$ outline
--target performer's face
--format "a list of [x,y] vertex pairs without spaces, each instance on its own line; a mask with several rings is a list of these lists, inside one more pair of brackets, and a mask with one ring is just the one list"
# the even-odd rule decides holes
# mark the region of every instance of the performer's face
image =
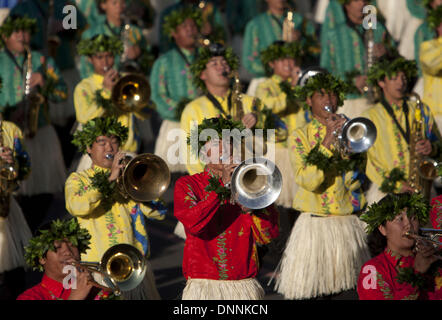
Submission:
[[330,113],[325,110],[325,106],[329,106],[332,109],[333,113],[336,112],[338,99],[336,94],[332,92],[328,92],[325,90],[323,88],[321,92],[317,91],[311,97],[307,98],[306,102],[311,108],[314,116],[319,119],[325,119],[329,117]]
[[345,7],[347,14],[351,20],[355,19],[354,20],[362,22],[363,18],[364,18],[363,9],[368,3],[368,1],[364,0],[351,0],[350,2],[345,5]]
[[56,240],[54,241],[55,251],[50,250],[46,253],[46,257],[40,259],[39,261],[44,267],[46,275],[50,276],[52,278],[61,282],[64,277],[67,275],[63,273],[63,268],[67,265],[74,260],[76,261],[80,261],[80,255],[77,247],[74,246],[71,242],[67,241]]
[[92,64],[94,69],[94,72],[98,74],[103,75],[114,66],[114,55],[109,52],[100,52],[90,57],[89,60]]
[[394,101],[399,100],[403,98],[406,92],[407,86],[407,79],[403,71],[397,73],[395,77],[389,78],[390,77],[385,77],[384,81],[379,81],[379,85],[382,89],[386,98]]
[[436,8],[442,5],[442,0],[433,0],[430,4],[430,5],[433,9],[437,9]]
[[178,25],[174,31],[172,31],[172,36],[174,39],[176,44],[181,48],[189,49],[195,46],[198,35],[198,29],[196,24],[193,19],[187,18],[182,24]]
[[274,61],[269,64],[270,66],[273,70],[275,75],[276,75],[280,76],[283,80],[287,80],[292,74],[292,72],[296,65],[295,60],[290,58],[281,58],[283,59],[278,59]]
[[11,33],[10,37],[6,38],[5,39],[4,37],[7,48],[12,52],[17,53],[23,53],[25,50],[25,44],[29,44],[30,40],[30,33],[26,31],[20,30],[19,31],[15,31]]
[[220,56],[216,57],[212,57],[206,65],[206,69],[201,73],[200,78],[206,83],[206,87],[228,87],[230,83],[230,79],[224,73],[230,73],[230,68],[227,62],[224,57]]
[[414,217],[407,217],[407,207],[402,212],[395,217],[392,221],[388,221],[383,225],[379,226],[379,230],[387,239],[387,244],[389,248],[395,251],[408,250],[412,248],[415,244],[415,240],[405,236],[405,233],[409,231],[413,232],[417,232],[419,225],[418,220]]
[[123,12],[124,12],[126,4],[126,0],[106,0],[100,4],[102,10],[106,12],[106,15],[111,17],[116,18],[120,17]]
[[96,141],[92,145],[92,146],[87,148],[87,152],[88,152],[92,160],[93,165],[96,165],[105,168],[112,168],[113,158],[107,158],[106,155],[110,155],[114,156],[119,150],[120,143],[118,138],[114,136],[109,137],[107,136],[100,136],[96,138]]

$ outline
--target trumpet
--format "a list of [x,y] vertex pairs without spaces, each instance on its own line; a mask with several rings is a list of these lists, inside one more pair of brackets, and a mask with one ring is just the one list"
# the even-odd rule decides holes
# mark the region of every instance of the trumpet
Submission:
[[[375,124],[367,118],[359,117],[351,119],[342,114],[337,116],[344,118],[346,121],[342,127],[336,132],[334,134],[336,138],[335,147],[341,154],[362,153],[367,151],[374,143],[377,137],[377,130]],[[329,106],[325,106],[324,109],[329,113],[334,115],[333,109]]]
[[[170,171],[165,161],[161,158],[153,154],[145,153],[132,158],[131,156],[127,155],[120,161],[125,165],[123,171],[117,179],[117,189],[122,196],[126,199],[130,198],[138,202],[143,202],[155,200],[162,196],[169,186],[171,178]],[[112,160],[115,156],[112,154],[106,154],[105,156],[108,160]]]
[[[404,236],[432,245],[435,249],[442,247],[442,243],[438,238],[442,237],[442,229],[421,228],[418,230],[424,235],[421,235],[412,231],[409,231],[404,234]],[[440,260],[442,260],[442,252],[440,252],[434,256]]]
[[76,261],[69,264],[78,268],[83,268],[92,273],[97,273],[101,275],[106,286],[101,285],[95,280],[91,280],[90,283],[96,287],[106,290],[112,291],[116,296],[120,296],[122,292],[131,290],[137,287],[142,281],[145,275],[147,268],[146,262],[144,256],[138,249],[131,245],[127,244],[118,244],[111,247],[104,253],[100,262],[92,262]]

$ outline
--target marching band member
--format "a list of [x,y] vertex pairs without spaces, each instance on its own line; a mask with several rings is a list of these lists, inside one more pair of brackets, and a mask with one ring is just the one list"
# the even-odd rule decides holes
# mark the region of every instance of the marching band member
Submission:
[[[345,14],[345,22],[335,26],[335,29],[322,29],[321,57],[320,66],[325,68],[334,75],[340,77],[341,79],[351,81],[354,86],[354,92],[348,95],[343,107],[340,111],[350,118],[354,118],[358,116],[372,104],[362,95],[367,85],[366,80],[366,76],[368,60],[366,57],[368,49],[365,43],[366,31],[363,25],[364,14],[363,13],[363,7],[369,3],[365,0],[342,0]],[[390,45],[393,41],[389,36],[387,30],[379,20],[375,29],[373,29],[373,39],[375,44],[373,50],[373,58],[376,59],[387,53],[387,44]]]
[[295,180],[299,187],[293,202],[293,208],[301,212],[291,232],[276,275],[277,279],[275,289],[287,299],[307,299],[335,294],[356,288],[357,275],[361,266],[369,257],[363,227],[357,215],[365,206],[365,197],[361,190],[361,184],[364,177],[365,159],[364,155],[342,156],[335,146],[335,134],[343,125],[346,120],[327,111],[325,107],[329,106],[334,113],[343,102],[348,88],[346,83],[327,73],[320,73],[310,77],[304,87],[298,89],[297,96],[310,106],[314,118],[310,123],[294,131],[289,137],[290,159],[294,170]]
[[420,47],[419,59],[422,68],[424,83],[424,88],[423,101],[428,105],[435,116],[438,124],[442,126],[442,94],[439,92],[442,85],[442,75],[441,77],[442,64],[440,58],[442,54],[442,3],[438,7],[430,11],[427,20],[429,25],[435,32],[435,36],[433,39],[423,42]]
[[[377,135],[383,139],[376,139],[375,143],[368,151],[368,159],[366,173],[372,184],[367,194],[367,200],[369,204],[379,201],[387,193],[401,193],[413,190],[407,181],[409,176],[411,154],[434,157],[440,153],[438,145],[440,140],[440,134],[431,112],[428,106],[419,107],[416,102],[407,98],[406,92],[408,83],[417,73],[416,62],[407,60],[401,57],[385,57],[376,63],[369,71],[368,81],[374,86],[378,87],[381,92],[381,100],[372,108],[363,113],[363,116],[372,120],[378,131]],[[422,132],[418,133],[423,137],[416,144],[416,150],[409,151],[409,147],[412,136],[413,123],[416,122],[416,110],[420,113],[418,121],[423,120]]]
[[[204,172],[182,177],[176,183],[174,193],[174,214],[184,226],[186,233],[186,242],[184,247],[183,268],[183,273],[187,281],[182,300],[252,300],[262,299],[264,295],[264,290],[256,279],[259,267],[257,244],[266,244],[278,236],[278,213],[272,205],[260,210],[251,210],[239,204],[231,204],[230,199],[230,190],[225,185],[230,182],[233,170],[237,165],[233,164],[232,148],[228,149],[222,138],[222,129],[245,129],[241,123],[222,118],[212,118],[201,121],[198,130],[211,129],[216,131],[218,138],[214,137],[206,142],[198,142],[198,150],[194,150],[198,155],[202,147],[207,161]],[[219,162],[224,157],[225,161]]]
[[358,290],[359,300],[430,300],[442,298],[440,281],[434,281],[442,278],[442,267],[435,256],[435,248],[424,241],[411,238],[406,236],[407,232],[417,233],[420,225],[424,225],[428,220],[428,205],[425,199],[416,194],[404,193],[400,194],[389,194],[380,201],[370,206],[367,212],[362,215],[361,219],[367,223],[367,231],[370,235],[369,239],[370,249],[375,257],[364,264],[361,270],[358,281]]
[[[260,59],[260,52],[277,40],[283,40],[283,25],[286,14],[287,0],[266,0],[268,7],[267,12],[261,14],[249,21],[246,27],[244,35],[242,57],[242,63],[246,69],[252,76],[257,78],[265,76],[265,68]],[[306,35],[313,36],[315,32],[314,26],[300,14],[294,11],[293,16],[294,28],[292,31],[294,41],[302,41]]]
[[[260,99],[266,107],[270,108],[284,123],[286,130],[289,134],[294,130],[303,126],[307,123],[311,121],[311,114],[310,110],[303,110],[302,106],[291,98],[292,88],[296,86],[301,73],[301,48],[298,42],[286,43],[278,41],[272,44],[261,53],[261,59],[271,77],[267,80],[259,84],[256,93],[256,97]],[[280,142],[276,143],[275,160],[278,167],[284,174],[285,181],[281,195],[275,203],[286,208],[292,208],[293,200],[297,187],[294,181],[293,171],[290,163],[286,137],[285,140]]]
[[65,288],[64,280],[69,274],[64,273],[64,268],[71,263],[76,261],[80,261],[80,254],[84,253],[89,247],[91,237],[87,229],[81,227],[74,218],[69,220],[55,220],[40,229],[25,248],[26,252],[25,255],[26,263],[34,270],[44,272],[42,281],[38,284],[19,295],[16,300],[108,300],[116,297],[105,291],[96,289],[90,282],[90,274],[86,271],[77,269],[76,287],[70,286],[69,288]]
[[[78,44],[78,53],[87,57],[94,69],[94,73],[87,78],[82,80],[76,87],[74,93],[74,103],[76,111],[77,122],[83,125],[95,117],[115,115],[122,124],[129,129],[128,137],[121,149],[132,154],[137,153],[139,146],[139,139],[134,124],[135,116],[142,120],[148,117],[143,113],[129,113],[120,111],[112,104],[111,97],[112,89],[117,82],[119,77],[118,73],[114,68],[114,58],[123,52],[123,46],[120,40],[116,37],[109,37],[103,34],[94,37],[88,40],[83,40]],[[86,155],[81,159],[77,170],[80,171],[90,167],[90,159]]]
[[[124,165],[120,161],[126,156],[120,149],[128,136],[128,128],[124,126],[114,117],[102,117],[89,120],[81,131],[77,131],[72,142],[77,146],[80,152],[88,153],[92,160],[92,166],[84,171],[72,173],[67,179],[65,188],[66,208],[72,216],[77,217],[80,225],[88,230],[91,235],[91,244],[89,249],[81,256],[84,261],[100,261],[105,251],[114,244],[125,243],[133,245],[147,257],[150,253],[149,241],[146,229],[146,218],[161,220],[165,218],[165,211],[159,202],[153,201],[146,203],[136,202],[130,199],[126,199],[116,190],[116,181]],[[156,288],[153,273],[150,267],[143,282],[133,290],[123,294],[126,299],[160,299]]]
[[184,7],[171,12],[165,19],[163,28],[174,40],[175,46],[157,59],[154,64],[150,78],[152,94],[152,101],[156,104],[156,109],[163,120],[156,143],[154,153],[162,158],[167,162],[171,172],[186,172],[186,168],[184,163],[180,162],[173,164],[168,160],[168,151],[174,141],[167,141],[167,135],[171,130],[180,128],[180,120],[182,109],[181,105],[186,101],[190,101],[199,96],[199,91],[194,84],[190,66],[195,61],[197,54],[197,45],[198,29],[201,23],[201,15],[199,11],[190,7]]
[[[0,94],[0,104],[2,113],[5,120],[9,120],[17,124],[22,130],[25,135],[25,141],[26,147],[32,161],[32,169],[28,179],[21,184],[20,194],[26,196],[34,196],[61,192],[66,178],[66,170],[59,139],[54,128],[50,123],[47,101],[61,101],[66,100],[67,96],[66,84],[62,78],[58,69],[52,58],[45,58],[39,52],[27,49],[31,35],[36,26],[35,20],[17,16],[9,16],[1,27],[0,31],[5,46],[0,52],[0,66],[3,79],[3,88]],[[37,102],[32,102],[31,96],[38,96]],[[24,75],[28,76],[28,80],[24,79]],[[27,113],[27,105],[31,111]],[[42,203],[36,199],[37,205]],[[32,205],[32,210],[37,209]]]

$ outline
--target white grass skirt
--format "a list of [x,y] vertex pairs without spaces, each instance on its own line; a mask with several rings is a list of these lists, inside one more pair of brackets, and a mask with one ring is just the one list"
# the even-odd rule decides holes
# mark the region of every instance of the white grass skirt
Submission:
[[292,208],[294,198],[299,187],[298,186],[295,181],[294,173],[292,167],[289,156],[289,148],[280,148],[276,147],[275,150],[275,163],[281,172],[283,176],[283,181],[281,194],[274,204],[287,208]]
[[31,163],[31,171],[29,177],[22,182],[19,193],[25,195],[30,196],[38,194],[47,193],[51,194],[63,191],[67,175],[65,164],[59,139],[53,125],[48,125],[38,129],[37,133],[33,139],[25,138],[25,147],[29,155]]
[[[90,156],[87,154],[83,154],[82,157],[81,157],[77,167],[76,172],[81,172],[90,168],[91,168],[92,164],[92,160]],[[135,153],[129,152],[126,151],[125,153],[130,156],[133,157],[137,156],[136,155]]]
[[185,240],[186,239],[186,235],[185,230],[183,224],[179,221],[178,221],[175,227],[174,232],[175,235]]
[[438,114],[434,116],[435,120],[436,123],[440,132],[442,133],[442,114]]
[[344,101],[344,105],[339,108],[337,112],[339,114],[343,114],[347,116],[348,118],[352,119],[361,116],[362,113],[372,107],[373,107],[373,105],[369,103],[367,99],[365,98],[360,98],[358,99],[349,99]]
[[6,218],[0,217],[0,273],[20,267],[25,267],[24,254],[24,249],[32,235],[21,209],[14,197],[10,196],[10,209],[9,214]]
[[370,257],[366,241],[366,235],[364,231],[364,225],[357,216],[312,217],[310,213],[302,213],[298,218],[293,228],[280,263],[277,269],[277,280],[275,286],[275,290],[287,299],[305,299],[342,292],[356,287],[358,275],[361,267]]
[[254,278],[239,280],[222,280],[200,279],[191,279],[189,278],[183,291],[182,300],[263,300],[265,293],[260,283]]
[[372,182],[366,194],[367,207],[371,205],[376,202],[380,201],[386,194],[379,190],[379,186],[376,184]]
[[[181,172],[186,173],[187,169],[185,163],[182,159],[175,164],[168,160],[168,155],[169,149],[174,145],[179,146],[180,142],[178,141],[168,141],[167,136],[170,131],[176,129],[180,129],[180,123],[178,122],[167,120],[163,120],[160,129],[156,142],[155,147],[154,154],[162,158],[168,165],[170,172]],[[173,158],[176,156],[170,153],[169,157]],[[172,151],[169,152],[172,153]]]

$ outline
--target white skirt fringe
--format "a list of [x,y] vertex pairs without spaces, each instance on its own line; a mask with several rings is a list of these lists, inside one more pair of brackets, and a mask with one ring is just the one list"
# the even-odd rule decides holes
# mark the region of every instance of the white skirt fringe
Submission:
[[307,299],[324,295],[334,294],[355,288],[361,267],[370,257],[366,241],[366,235],[364,231],[364,225],[357,216],[312,217],[311,213],[302,213],[297,220],[293,228],[280,263],[277,268],[277,278],[275,286],[275,290],[287,299]]
[[372,182],[366,194],[367,207],[381,200],[386,194],[379,190],[379,186],[376,184]]
[[13,196],[10,196],[10,209],[8,217],[0,217],[0,273],[20,267],[25,267],[24,254],[24,249],[32,235],[21,209]]
[[357,99],[349,99],[344,101],[344,105],[338,109],[337,113],[346,115],[348,118],[352,119],[358,117],[360,117],[363,112],[373,107],[373,105],[369,103],[367,99],[365,98],[359,98]]
[[184,240],[186,239],[186,235],[185,230],[183,225],[179,220],[176,225],[174,230],[174,234],[180,238],[184,239]]
[[189,278],[183,291],[182,300],[263,300],[265,293],[260,283],[254,278],[239,280],[222,280],[200,279],[191,279]]
[[292,166],[290,161],[288,148],[275,148],[275,163],[281,172],[283,176],[283,181],[281,194],[274,204],[287,208],[292,208],[294,199],[297,191],[299,187],[295,182],[295,178]]
[[[168,155],[169,150],[172,146],[180,143],[180,141],[169,141],[167,138],[168,133],[172,130],[176,129],[180,129],[180,123],[178,122],[167,120],[163,120],[160,129],[156,142],[155,147],[154,154],[162,158],[168,165],[170,172],[181,172],[186,173],[187,171],[185,161],[181,160],[176,164],[170,163],[168,159]],[[175,157],[175,155],[169,155],[171,157]]]
[[63,191],[65,182],[67,177],[67,173],[60,143],[56,131],[52,125],[48,125],[38,129],[37,133],[33,139],[25,138],[25,147],[29,155],[31,163],[31,171],[29,177],[21,183],[19,194],[30,196],[38,194],[47,193],[51,194]]

